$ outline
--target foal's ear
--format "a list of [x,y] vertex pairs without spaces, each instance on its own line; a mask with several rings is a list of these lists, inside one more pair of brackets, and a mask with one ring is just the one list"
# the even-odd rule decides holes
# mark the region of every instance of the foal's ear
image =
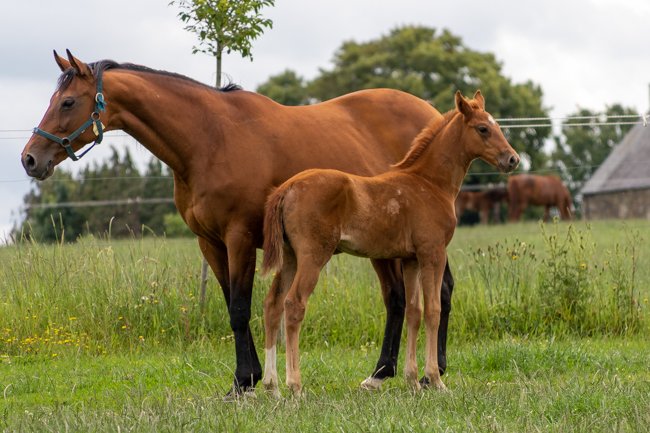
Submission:
[[92,77],[92,72],[89,66],[85,63],[81,61],[76,58],[71,54],[70,50],[66,49],[67,56],[71,66],[75,69],[78,75],[84,77]]
[[483,96],[480,90],[477,90],[475,94],[473,99],[478,102],[479,106],[482,110],[485,110],[485,101]]
[[457,110],[463,114],[466,119],[468,119],[473,115],[473,110],[469,102],[461,93],[459,89],[455,95],[455,101]]
[[53,52],[55,61],[63,73],[67,69],[71,68],[71,64],[65,59],[58,55],[58,54],[55,49]]

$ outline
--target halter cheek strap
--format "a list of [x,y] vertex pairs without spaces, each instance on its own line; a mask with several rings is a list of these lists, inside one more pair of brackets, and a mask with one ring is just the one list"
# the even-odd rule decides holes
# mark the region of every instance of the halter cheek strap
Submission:
[[[62,138],[54,135],[37,127],[33,128],[33,133],[42,136],[59,144],[65,149],[68,155],[73,161],[77,161],[85,155],[96,145],[102,142],[103,136],[104,128],[100,120],[100,112],[105,111],[106,103],[104,99],[103,92],[102,75],[100,70],[97,79],[97,92],[95,98],[95,110],[90,114],[90,118],[77,129],[67,136]],[[72,147],[71,142],[78,138],[89,127],[94,125],[94,131],[97,137],[91,146],[80,154],[76,156]]]

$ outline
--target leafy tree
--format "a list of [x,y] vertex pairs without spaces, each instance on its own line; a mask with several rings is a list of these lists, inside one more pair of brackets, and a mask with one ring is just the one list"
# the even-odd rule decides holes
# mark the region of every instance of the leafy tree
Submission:
[[193,53],[201,52],[214,56],[216,60],[216,86],[220,87],[221,79],[222,57],[224,49],[228,54],[233,51],[241,53],[242,57],[252,59],[252,42],[263,33],[265,28],[272,28],[272,20],[263,17],[259,11],[265,6],[274,6],[275,0],[173,0],[168,4],[177,5],[180,9],[178,16],[186,25],[185,29],[197,34],[199,41],[199,45],[193,47]]
[[263,84],[258,87],[256,91],[261,94],[265,95],[278,102],[285,105],[303,105],[308,104],[310,100],[306,85],[305,80],[294,71],[288,69],[277,75],[272,76]]
[[[110,157],[100,165],[95,164],[94,169],[86,168],[83,173],[82,182],[85,200],[103,202],[108,202],[138,197],[141,189],[142,179],[127,148],[122,158],[115,148],[111,147],[112,152]],[[93,232],[108,233],[114,237],[122,237],[140,233],[141,226],[139,214],[140,209],[137,204],[117,204],[108,206],[85,207],[88,226],[93,228]]]
[[57,242],[76,239],[82,233],[84,224],[84,217],[79,208],[69,207],[56,207],[57,203],[69,202],[78,195],[79,185],[74,179],[71,172],[58,169],[49,182],[34,183],[34,187],[24,196],[24,219],[13,232],[13,238],[20,240],[21,236],[41,242]]
[[[596,169],[602,164],[616,144],[620,142],[633,125],[599,125],[599,123],[605,123],[621,121],[622,119],[614,116],[635,115],[639,114],[633,109],[624,107],[618,103],[607,107],[604,112],[598,112],[582,108],[568,117],[595,117],[591,119],[577,119],[564,122],[561,135],[555,137],[556,147],[551,156],[552,163],[560,168],[563,178],[570,183],[580,183],[588,180]],[[573,123],[588,124],[583,126],[569,126]]]
[[[332,70],[320,69],[320,75],[306,85],[309,98],[324,100],[364,88],[388,87],[403,90],[430,101],[443,112],[453,107],[455,90],[459,89],[466,95],[470,96],[480,88],[487,98],[489,111],[497,118],[514,117],[547,116],[547,109],[542,106],[542,89],[531,82],[516,84],[502,74],[502,67],[493,54],[475,51],[465,46],[461,38],[446,30],[439,31],[433,28],[422,26],[403,26],[395,29],[380,38],[362,43],[347,41],[335,52]],[[544,166],[546,156],[543,151],[544,142],[550,133],[550,128],[538,128],[505,130],[510,143],[529,161],[530,170]],[[479,173],[494,173],[494,169],[484,164],[474,163],[467,179],[468,183],[493,182],[500,180],[493,175],[483,175]],[[259,86],[262,90],[273,87],[272,81]]]
[[72,241],[82,234],[95,234],[104,235],[110,231],[111,236],[116,238],[141,234],[141,229],[144,225],[157,234],[163,234],[166,228],[165,216],[169,214],[178,214],[173,203],[118,203],[127,199],[173,198],[173,183],[166,167],[153,157],[147,167],[144,178],[139,173],[128,150],[122,156],[113,148],[108,160],[84,168],[77,178],[64,169],[59,168],[49,182],[35,182],[32,189],[24,197],[23,221],[13,231],[14,238],[20,239],[22,235],[41,242]]

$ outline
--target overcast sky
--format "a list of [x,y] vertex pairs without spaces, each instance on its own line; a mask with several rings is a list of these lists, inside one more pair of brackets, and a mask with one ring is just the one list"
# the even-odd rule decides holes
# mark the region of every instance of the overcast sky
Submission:
[[[264,10],[264,15],[272,19],[275,25],[253,44],[254,62],[232,55],[224,59],[224,72],[228,78],[251,91],[270,76],[290,68],[308,80],[318,75],[319,68],[330,69],[334,51],[346,40],[367,41],[384,35],[397,26],[414,24],[447,29],[462,38],[466,46],[475,50],[492,52],[503,65],[503,73],[515,82],[531,80],[543,88],[545,106],[551,108],[552,116],[563,116],[583,107],[599,111],[616,102],[643,112],[648,110],[650,74],[650,0],[548,0],[544,1],[466,0],[447,1],[419,0],[276,0],[276,7]],[[30,189],[30,183],[21,166],[19,155],[29,137],[31,128],[38,124],[48,104],[60,71],[52,59],[53,48],[64,54],[67,47],[80,59],[88,62],[105,59],[142,64],[154,68],[177,72],[206,83],[214,83],[214,59],[202,54],[191,54],[196,37],[184,30],[168,0],[54,1],[23,0],[4,4],[0,16],[0,218],[0,238],[16,222],[23,195]],[[139,161],[149,160],[149,152],[127,137],[112,137],[104,143],[128,147]],[[94,149],[82,162],[63,161],[62,167],[76,170],[89,162],[106,158],[107,151]]]

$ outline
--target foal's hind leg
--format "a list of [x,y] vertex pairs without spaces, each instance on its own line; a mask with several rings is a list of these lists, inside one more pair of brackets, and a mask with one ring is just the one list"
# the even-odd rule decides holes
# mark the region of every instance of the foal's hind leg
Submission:
[[304,257],[298,257],[296,274],[284,302],[285,312],[286,354],[286,383],[293,395],[297,397],[301,396],[302,391],[299,354],[299,336],[302,322],[304,318],[308,298],[313,291],[317,283],[321,269],[331,256],[331,254],[326,258],[315,263],[310,256]]
[[284,300],[294,278],[296,269],[295,257],[293,251],[289,248],[285,246],[283,257],[283,265],[281,270],[276,274],[271,287],[265,299],[264,304],[265,340],[265,360],[264,375],[262,381],[265,388],[275,396],[279,397],[277,369],[277,340],[281,319],[284,312]]
[[370,390],[379,389],[386,378],[394,377],[396,373],[402,328],[404,320],[404,286],[401,271],[401,262],[397,260],[373,260],[372,263],[380,281],[382,293],[387,315],[383,342],[380,356],[375,369],[370,377],[366,378],[361,384],[361,388]]

